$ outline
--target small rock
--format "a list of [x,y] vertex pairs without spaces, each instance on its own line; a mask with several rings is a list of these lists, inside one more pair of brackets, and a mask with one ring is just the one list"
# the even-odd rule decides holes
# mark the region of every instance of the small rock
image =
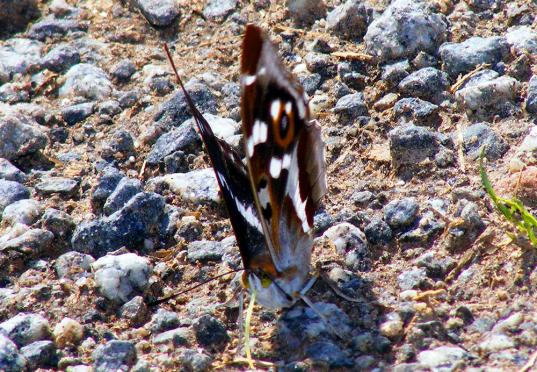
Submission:
[[525,104],[525,108],[528,113],[533,114],[537,114],[537,75],[534,75],[530,80],[528,86],[527,96]]
[[0,332],[0,370],[6,371],[20,372],[28,370],[28,362],[26,358],[20,353],[16,345],[6,336]]
[[435,133],[427,128],[415,126],[413,123],[402,125],[393,129],[388,133],[390,148],[390,153],[392,160],[395,164],[417,164],[424,160],[435,156],[438,152],[438,140]]
[[414,72],[405,78],[399,83],[398,88],[403,94],[424,99],[424,100],[439,101],[444,90],[446,90],[449,85],[447,74],[438,70],[433,67],[427,67]]
[[121,371],[127,371],[137,362],[137,355],[135,346],[133,343],[126,341],[112,340],[103,345],[98,346],[96,350],[93,352],[92,357],[94,361],[94,372]]
[[381,219],[375,218],[369,222],[364,229],[364,232],[368,242],[374,245],[381,244],[386,244],[390,242],[392,238],[392,231],[389,225]]
[[114,191],[110,195],[107,199],[103,207],[104,214],[108,216],[114,213],[119,210],[133,197],[142,191],[142,185],[140,180],[124,177],[118,184]]
[[69,345],[75,346],[79,344],[82,339],[84,335],[84,327],[77,321],[73,319],[65,317],[54,328],[53,333],[56,344],[58,347],[63,348]]
[[105,144],[101,150],[101,154],[104,160],[105,159],[113,160],[115,156],[126,156],[130,154],[135,150],[134,141],[131,135],[128,131],[124,130],[117,130],[111,137],[109,141]]
[[77,252],[71,251],[73,252],[68,252],[58,257],[54,265],[54,268],[59,278],[67,278],[73,281],[75,281],[80,278],[89,275],[91,269],[91,265],[95,262],[94,258],[88,255]]
[[520,329],[519,325],[520,326],[524,320],[524,314],[521,312],[516,312],[508,317],[498,322],[494,327],[492,331],[496,333],[502,333],[507,331],[514,332],[518,331]]
[[504,334],[493,334],[488,336],[481,342],[480,342],[478,346],[481,351],[485,353],[490,353],[499,351],[515,347],[516,345],[514,341],[511,338]]
[[152,270],[149,260],[132,253],[128,253],[117,256],[110,255],[102,257],[93,263],[92,267],[95,272],[95,283],[101,294],[109,300],[118,303],[124,303],[136,295],[142,293],[147,288]]
[[45,212],[41,218],[42,227],[47,230],[53,233],[56,238],[59,238],[69,236],[75,228],[75,224],[71,216],[66,213],[56,209],[48,208]]
[[5,76],[0,78],[0,83],[10,81],[16,73],[24,74],[29,71],[33,71],[39,64],[44,44],[38,41],[21,38],[14,38],[8,40],[4,45],[0,46],[0,63],[1,69]]
[[312,73],[316,73],[320,75],[322,79],[327,79],[336,76],[336,69],[334,65],[331,61],[329,56],[319,53],[310,52],[304,57],[304,61],[308,70]]
[[29,102],[30,98],[27,86],[20,83],[6,83],[0,87],[0,101],[12,104],[24,102]]
[[366,70],[363,64],[357,61],[355,62],[339,62],[337,66],[337,71],[341,81],[349,87],[355,90],[359,91],[363,91],[367,84],[368,79]]
[[24,346],[36,341],[50,339],[50,330],[48,321],[43,317],[41,315],[29,313],[21,313],[1,323],[0,324],[0,335],[2,330],[18,347]]
[[396,229],[401,228],[407,227],[413,224],[418,216],[419,210],[419,205],[414,198],[403,198],[405,199],[394,200],[389,203],[385,206],[383,210],[384,214],[384,218],[389,226]]
[[400,122],[405,123],[413,122],[418,125],[423,125],[433,127],[439,126],[441,122],[441,118],[439,114],[439,107],[436,105],[418,98],[404,98],[395,103],[393,110],[395,117],[399,119]]
[[420,364],[433,370],[450,370],[460,368],[464,368],[465,362],[470,359],[470,355],[464,350],[458,347],[452,346],[441,346],[431,350],[426,350],[419,353],[417,358]]
[[326,27],[328,31],[333,33],[346,39],[355,40],[361,40],[365,34],[369,23],[372,17],[372,10],[370,9],[360,1],[352,0],[347,0],[346,2],[334,8],[326,17]]
[[501,77],[471,86],[467,86],[457,91],[455,97],[460,107],[467,112],[468,116],[484,120],[490,120],[497,116],[503,118],[511,116],[518,112],[516,105],[517,92],[520,84],[516,79],[506,76]]
[[157,94],[161,96],[163,96],[169,93],[174,90],[174,86],[170,80],[169,78],[163,77],[155,77],[150,80],[148,84],[149,88]]
[[17,182],[22,183],[26,182],[27,178],[25,174],[6,159],[0,158],[0,179],[4,180]]
[[321,75],[319,74],[313,73],[315,74],[309,74],[306,76],[299,77],[299,81],[302,86],[303,87],[305,92],[309,95],[313,95],[315,92],[319,87],[321,85],[322,79]]
[[364,271],[368,270],[370,265],[369,258],[369,250],[365,234],[357,227],[346,222],[344,222],[331,227],[324,232],[323,237],[329,239],[334,245],[338,254],[345,256],[345,264],[354,270]]
[[93,65],[85,63],[81,63],[71,67],[65,75],[65,82],[59,90],[59,97],[78,96],[84,97],[90,100],[99,100],[104,99],[110,96],[113,90],[113,86],[106,74],[102,69]]
[[[40,12],[37,1],[33,0],[21,0],[17,1],[5,0],[0,0],[0,7],[2,11],[0,15],[0,35],[4,37],[14,33],[24,31],[29,22],[39,16]],[[0,369],[4,369],[3,368],[0,363]]]
[[33,24],[28,31],[29,37],[37,40],[44,41],[48,38],[54,38],[62,36],[75,31],[87,31],[87,26],[74,19],[58,19],[53,15],[49,15],[38,22]]
[[129,200],[129,201],[123,208],[109,216],[92,221],[85,221],[80,224],[75,231],[71,240],[72,246],[76,251],[90,254],[95,257],[101,257],[107,253],[118,249],[124,246],[130,247],[139,245],[158,227],[160,219],[164,211],[165,202],[161,196],[153,193],[144,193],[138,194]]
[[32,118],[9,115],[4,116],[0,115],[0,138],[3,138],[0,142],[0,157],[10,161],[18,158],[22,156],[34,153],[42,149],[47,145],[48,140],[43,128],[42,130]]
[[74,7],[67,4],[65,0],[52,0],[49,5],[49,10],[54,14],[59,17],[69,17],[78,15],[80,11],[79,9]]
[[182,349],[179,355],[178,360],[181,364],[183,366],[189,370],[202,372],[209,371],[212,363],[212,359],[209,355],[205,354],[198,350],[190,349]]
[[30,199],[22,199],[8,205],[4,210],[2,214],[2,221],[11,225],[13,225],[16,223],[21,223],[27,225],[31,225],[38,220],[43,212],[40,203],[34,200]]
[[0,178],[0,210],[3,214],[4,209],[11,204],[24,199],[29,199],[30,195],[29,189],[17,182],[13,181],[1,180]]
[[149,328],[153,334],[160,333],[160,332],[176,328],[180,326],[180,320],[178,314],[174,312],[163,309],[158,309],[156,313],[153,316],[149,324]]
[[419,51],[434,52],[437,46],[444,41],[447,29],[447,22],[443,16],[432,11],[432,7],[426,2],[413,0],[397,0],[392,2],[384,12],[369,25],[364,40],[367,52],[375,56],[381,61],[400,58],[414,55]]
[[204,17],[212,21],[221,22],[235,10],[238,4],[238,0],[208,0],[203,11]]
[[131,77],[137,70],[136,67],[132,61],[128,59],[124,59],[114,65],[110,71],[110,75],[119,82],[128,82]]
[[156,335],[152,338],[152,342],[157,345],[162,344],[167,344],[172,345],[175,347],[181,346],[185,346],[189,345],[190,341],[189,340],[193,338],[191,329],[186,328],[178,328],[170,330]]
[[518,52],[522,52],[526,51],[530,53],[537,54],[537,32],[533,30],[528,26],[518,26],[509,28],[505,36],[507,43]]
[[201,144],[199,137],[194,128],[195,123],[191,120],[188,120],[178,127],[173,129],[169,132],[164,134],[156,141],[146,159],[148,165],[156,165],[160,162],[167,156],[177,151],[182,151],[186,153],[189,153],[199,149]]
[[[37,341],[25,346],[20,349],[21,354],[25,357],[28,362],[28,365],[31,370],[36,370],[40,368],[44,368],[45,369],[49,368],[53,369],[57,367],[59,359],[56,346],[55,346],[54,342],[46,340],[47,341]],[[1,369],[1,362],[0,367]]]
[[178,4],[172,0],[134,0],[135,5],[149,22],[154,26],[161,26],[163,27],[171,25],[180,13]]
[[210,241],[205,240],[201,241],[195,241],[188,244],[187,251],[187,258],[189,262],[193,263],[198,261],[202,263],[206,263],[212,261],[220,262],[225,251],[221,243],[217,241]]
[[195,203],[214,202],[220,202],[219,187],[214,172],[212,168],[196,170],[186,173],[179,173],[167,175],[159,178],[160,180],[168,185],[171,191],[179,195],[184,199]]
[[202,346],[217,349],[223,348],[230,340],[230,338],[225,327],[222,322],[210,315],[204,315],[194,321],[193,326],[197,342]]
[[88,102],[86,103],[82,103],[66,107],[61,110],[61,114],[64,121],[69,125],[73,125],[77,123],[82,121],[94,113],[94,106],[95,106],[93,102]]
[[125,109],[133,106],[137,103],[140,98],[141,94],[139,90],[135,89],[126,92],[119,96],[118,101],[122,109]]
[[305,352],[305,356],[309,358],[313,361],[317,363],[321,363],[325,365],[329,366],[329,368],[339,368],[350,367],[354,365],[353,361],[347,355],[340,347],[333,343],[328,341],[320,341],[311,344],[307,346]]
[[504,153],[508,150],[508,144],[500,137],[485,123],[476,123],[462,130],[462,137],[465,155],[470,159],[473,160],[477,159],[480,155],[482,147],[484,146],[485,156],[490,160],[495,160],[501,158]]
[[479,65],[484,63],[494,65],[505,59],[509,54],[509,45],[505,38],[496,36],[487,38],[477,37],[472,37],[461,43],[446,43],[442,44],[439,50],[445,71],[450,75],[450,77],[456,79],[458,75],[467,73],[471,71]]
[[399,319],[395,319],[393,320],[389,320],[385,322],[382,323],[379,328],[380,332],[382,335],[391,339],[396,339],[400,337],[402,335],[403,331],[403,322]]
[[147,306],[142,296],[137,296],[132,299],[124,304],[120,309],[121,318],[122,317],[128,320],[131,325],[135,327],[139,327],[145,324],[148,319],[149,315],[149,311]]
[[395,86],[399,84],[401,80],[405,78],[409,75],[411,68],[409,61],[405,59],[405,60],[390,64],[386,65],[382,68],[382,73],[381,78],[388,83],[393,86]]
[[[54,236],[50,231],[39,229],[29,229],[20,235],[4,241],[0,241],[0,251],[5,250],[9,250],[21,252],[34,256],[37,256],[46,252],[52,242]],[[7,234],[2,237],[7,238]],[[22,225],[14,225],[18,227]]]
[[41,67],[56,72],[61,72],[74,65],[80,63],[80,54],[76,48],[69,44],[60,44],[54,48],[49,51],[43,58],[41,62]]
[[423,268],[416,268],[402,272],[397,278],[397,282],[401,290],[422,289],[426,289],[429,283],[427,279],[426,270]]
[[58,194],[62,196],[67,197],[71,196],[77,192],[79,183],[75,180],[67,178],[59,177],[51,177],[43,180],[35,186],[37,192],[44,196],[48,196],[54,194]]
[[375,102],[374,106],[373,106],[375,110],[379,111],[383,111],[388,109],[394,106],[394,105],[397,101],[399,96],[395,93],[388,93],[376,102]]
[[[111,117],[115,116],[121,112],[121,108],[119,102],[115,100],[109,100],[99,103],[98,107],[98,111],[100,115],[108,115]],[[128,133],[128,132],[124,130],[120,130],[115,133],[121,132]]]
[[352,125],[357,118],[361,116],[367,116],[368,112],[367,107],[365,103],[363,93],[353,93],[355,94],[350,94],[343,97],[338,100],[333,110],[338,117],[341,124],[346,125]]
[[103,169],[91,194],[91,203],[93,210],[97,212],[101,211],[107,199],[110,195],[115,189],[124,176],[118,169],[110,166]]
[[287,5],[290,15],[294,22],[298,26],[308,26],[313,24],[317,20],[326,17],[326,3],[322,0],[317,0],[313,1],[309,0],[290,0]]

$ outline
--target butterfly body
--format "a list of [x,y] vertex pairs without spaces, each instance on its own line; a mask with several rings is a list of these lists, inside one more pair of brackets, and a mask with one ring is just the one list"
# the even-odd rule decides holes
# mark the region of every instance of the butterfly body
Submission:
[[312,236],[313,216],[326,189],[324,146],[320,136],[320,128],[316,122],[310,120],[307,100],[302,89],[282,65],[271,43],[259,27],[248,24],[244,38],[241,62],[241,106],[246,158],[246,165],[228,144],[214,136],[210,127],[185,91],[190,108],[197,123],[215,172],[239,247],[245,271],[243,277],[244,286],[255,292],[259,303],[268,308],[280,308],[292,306],[308,287],[313,240]]

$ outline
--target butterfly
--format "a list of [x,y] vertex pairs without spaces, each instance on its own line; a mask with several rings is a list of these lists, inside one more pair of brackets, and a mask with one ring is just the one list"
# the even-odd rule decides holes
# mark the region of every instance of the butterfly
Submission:
[[197,125],[213,167],[238,245],[244,268],[242,279],[243,286],[255,293],[259,303],[269,309],[290,307],[301,298],[313,283],[309,276],[313,243],[313,217],[327,188],[325,171],[324,144],[321,138],[321,129],[317,122],[310,119],[307,98],[302,88],[283,66],[271,42],[262,29],[249,23],[246,28],[242,46],[241,67],[241,109],[246,161],[228,144],[215,136],[210,126],[196,107],[178,78],[180,84]]

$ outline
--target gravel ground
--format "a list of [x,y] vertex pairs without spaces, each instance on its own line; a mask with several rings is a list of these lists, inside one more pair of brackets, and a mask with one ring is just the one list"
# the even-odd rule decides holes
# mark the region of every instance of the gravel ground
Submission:
[[535,248],[508,236],[513,230],[494,209],[481,184],[478,167],[479,150],[484,146],[490,180],[501,195],[518,197],[537,214],[537,3],[523,0],[405,0],[291,1],[81,0],[21,1],[0,0],[0,277],[0,370],[133,371],[247,369],[239,342],[237,284],[231,273],[158,306],[147,306],[150,301],[190,287],[242,265],[214,176],[182,93],[177,90],[162,45],[167,42],[190,93],[218,136],[242,151],[240,120],[239,56],[244,26],[251,21],[267,29],[286,65],[294,72],[310,97],[311,108],[320,121],[326,148],[329,192],[315,220],[316,240],[313,263],[325,279],[319,279],[308,294],[339,335],[334,335],[312,310],[300,304],[284,311],[269,311],[256,306],[252,322],[252,349],[257,368],[290,371],[322,370],[469,371],[531,370],[537,368],[537,309],[534,298],[537,281]]

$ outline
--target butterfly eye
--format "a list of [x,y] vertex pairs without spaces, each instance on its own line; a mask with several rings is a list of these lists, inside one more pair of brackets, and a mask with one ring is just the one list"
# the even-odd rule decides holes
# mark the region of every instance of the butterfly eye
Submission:
[[265,272],[261,271],[256,275],[258,275],[261,281],[263,288],[267,288],[272,284],[272,280],[270,278]]

